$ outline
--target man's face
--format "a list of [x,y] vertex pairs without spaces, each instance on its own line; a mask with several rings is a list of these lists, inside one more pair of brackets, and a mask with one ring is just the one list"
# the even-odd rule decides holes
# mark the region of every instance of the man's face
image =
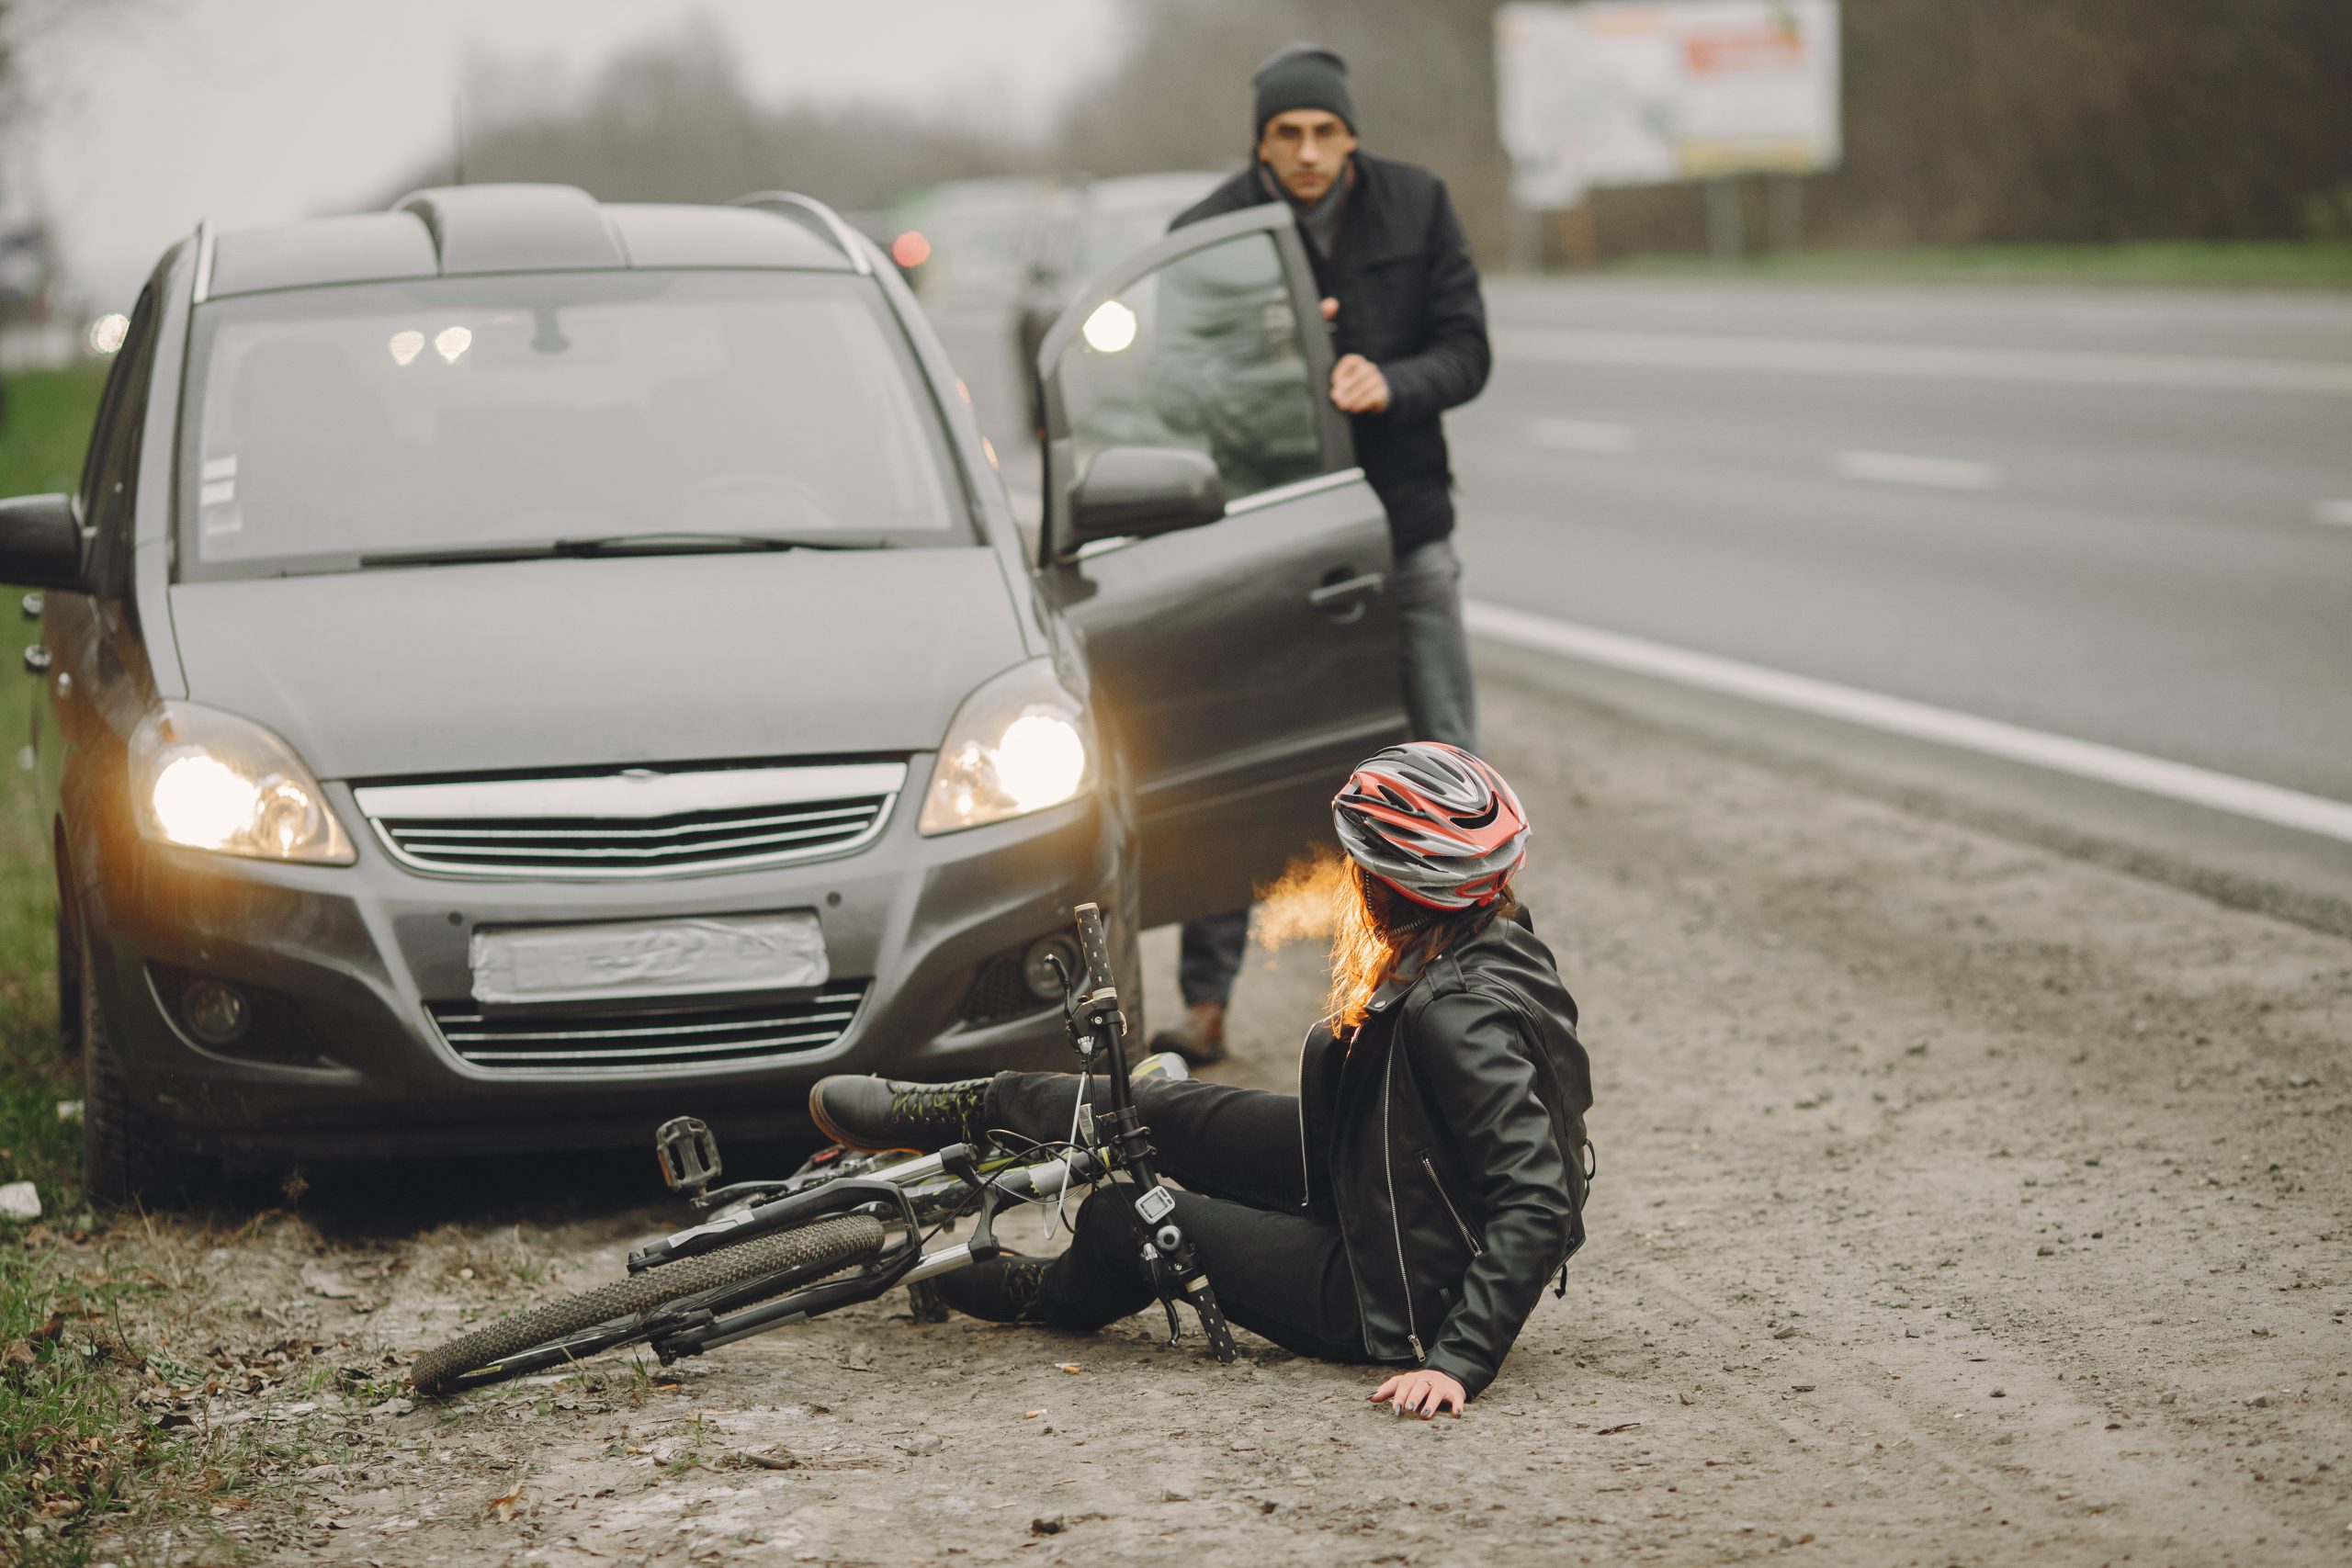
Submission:
[[1320,109],[1297,109],[1276,115],[1264,125],[1258,154],[1290,195],[1309,204],[1321,198],[1340,175],[1349,157],[1357,148],[1357,139],[1338,116]]

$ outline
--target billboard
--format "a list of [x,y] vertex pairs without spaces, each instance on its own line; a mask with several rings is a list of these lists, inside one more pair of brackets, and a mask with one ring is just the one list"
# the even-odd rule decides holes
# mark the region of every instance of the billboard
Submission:
[[1590,0],[1583,4],[1510,4],[1497,11],[1496,32],[1501,140],[1511,160],[1513,197],[1526,208],[1576,207],[1589,188],[1657,184],[1748,172],[1811,173],[1836,166],[1840,155],[1838,0]]

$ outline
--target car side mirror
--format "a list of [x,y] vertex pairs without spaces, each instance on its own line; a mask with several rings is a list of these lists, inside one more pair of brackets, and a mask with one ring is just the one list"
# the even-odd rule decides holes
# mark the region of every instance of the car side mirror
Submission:
[[1069,509],[1070,546],[1108,538],[1154,536],[1216,522],[1225,516],[1226,502],[1222,477],[1213,458],[1190,448],[1112,446],[1097,452],[1071,491]]
[[88,592],[84,568],[84,538],[69,496],[61,492],[0,500],[0,581],[37,588]]

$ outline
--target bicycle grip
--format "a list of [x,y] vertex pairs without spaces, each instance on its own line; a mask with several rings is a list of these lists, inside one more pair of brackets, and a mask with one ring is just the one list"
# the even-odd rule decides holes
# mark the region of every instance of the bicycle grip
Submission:
[[1230,1364],[1238,1359],[1238,1346],[1217,1303],[1213,1287],[1204,1279],[1197,1290],[1189,1293],[1189,1298],[1198,1314],[1213,1356],[1220,1363]]
[[1084,969],[1082,989],[1088,991],[1116,986],[1108,953],[1107,932],[1099,905],[1090,902],[1077,906],[1074,911]]

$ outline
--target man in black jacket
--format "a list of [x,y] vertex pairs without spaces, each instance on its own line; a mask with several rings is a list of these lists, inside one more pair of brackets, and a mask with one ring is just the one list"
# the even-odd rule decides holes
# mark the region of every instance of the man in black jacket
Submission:
[[[1256,73],[1253,164],[1175,220],[1171,228],[1279,199],[1296,212],[1338,355],[1329,395],[1350,418],[1357,458],[1387,513],[1395,559],[1389,588],[1399,615],[1403,691],[1413,737],[1479,750],[1472,678],[1462,615],[1449,458],[1440,415],[1481,390],[1491,363],[1478,276],[1442,181],[1428,171],[1360,151],[1345,62],[1329,50],[1295,43],[1272,56]],[[1151,1045],[1202,1063],[1222,1058],[1226,1007],[1247,945],[1247,910],[1190,921],[1183,927],[1179,986],[1188,1010],[1182,1027],[1156,1035]]]

